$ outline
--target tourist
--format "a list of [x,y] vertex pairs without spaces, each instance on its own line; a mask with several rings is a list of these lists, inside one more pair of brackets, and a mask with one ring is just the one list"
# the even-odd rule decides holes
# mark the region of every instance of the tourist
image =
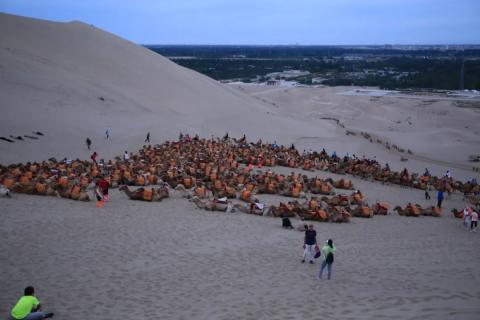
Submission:
[[429,193],[428,189],[425,189],[425,200],[430,200],[431,198],[430,194]]
[[463,211],[463,223],[466,230],[468,230],[468,229],[470,225],[469,221],[470,217],[470,212],[473,210],[468,206],[466,206]]
[[38,299],[34,295],[34,288],[30,286],[24,289],[24,295],[17,302],[14,307],[11,311],[11,315],[13,319],[18,320],[37,320],[41,319],[52,318],[54,314],[41,311],[41,306]]
[[110,129],[106,128],[108,129],[105,131],[106,138],[108,141],[110,134]]
[[307,258],[308,258],[310,263],[313,264],[314,258],[314,251],[316,244],[317,246],[316,233],[313,224],[310,224],[308,230],[305,231],[304,242],[303,248],[304,248],[303,258],[301,262],[304,263]]
[[334,261],[334,252],[336,251],[336,247],[334,246],[333,242],[330,238],[322,248],[322,252],[324,260],[322,261],[319,274],[319,278],[321,279],[322,277],[323,271],[325,267],[327,267],[328,275],[328,280],[332,279],[331,278],[332,272],[332,265]]
[[288,216],[286,215],[285,214],[282,218],[282,227],[284,228],[293,229],[293,225],[292,225],[290,220]]
[[471,218],[471,223],[470,232],[476,232],[476,230],[478,222],[478,213],[474,210],[472,209],[470,214]]
[[129,151],[125,151],[123,157],[125,163],[128,164],[129,162],[130,156],[128,152]]
[[109,187],[110,185],[108,181],[102,176],[98,184],[102,192],[103,198],[104,201],[108,201],[109,197]]
[[449,179],[452,177],[450,170],[447,170],[445,174],[445,176],[448,180]]
[[150,132],[148,132],[145,140],[143,141],[146,142],[150,142]]
[[86,142],[86,144],[89,151],[90,149],[90,145],[91,147],[92,142],[89,137],[87,137]]
[[97,153],[95,152],[91,155],[91,159],[96,165],[97,161],[96,163]]
[[440,208],[441,208],[442,203],[444,198],[444,194],[443,190],[439,190],[437,194],[437,207]]

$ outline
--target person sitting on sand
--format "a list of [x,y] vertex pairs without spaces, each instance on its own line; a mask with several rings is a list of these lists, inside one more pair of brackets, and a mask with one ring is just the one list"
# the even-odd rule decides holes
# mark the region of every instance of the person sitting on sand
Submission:
[[282,218],[282,227],[285,228],[293,229],[293,225],[292,225],[290,220],[287,215],[284,215]]
[[11,311],[11,315],[13,319],[18,320],[37,320],[41,319],[52,318],[54,314],[41,311],[41,306],[38,299],[34,295],[34,287],[29,286],[24,289],[24,295],[17,302]]

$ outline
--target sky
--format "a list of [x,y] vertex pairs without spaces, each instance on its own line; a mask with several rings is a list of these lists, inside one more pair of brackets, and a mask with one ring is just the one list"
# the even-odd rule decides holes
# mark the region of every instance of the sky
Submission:
[[283,44],[318,45],[372,45],[395,44],[480,44],[480,0],[130,0],[0,0],[0,12],[64,22],[78,20],[93,25],[140,44],[243,44],[260,45]]

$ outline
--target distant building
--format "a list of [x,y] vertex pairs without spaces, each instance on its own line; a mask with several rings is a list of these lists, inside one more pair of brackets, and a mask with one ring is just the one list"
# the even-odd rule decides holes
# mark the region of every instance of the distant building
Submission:
[[267,85],[275,86],[280,85],[280,81],[278,80],[272,79],[270,79],[266,81]]

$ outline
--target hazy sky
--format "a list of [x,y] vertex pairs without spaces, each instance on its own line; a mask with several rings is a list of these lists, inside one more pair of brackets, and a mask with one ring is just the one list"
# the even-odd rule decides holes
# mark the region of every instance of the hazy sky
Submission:
[[480,44],[480,0],[212,0],[5,0],[0,0],[0,11],[15,14],[58,21],[79,20],[96,26],[141,44],[346,44]]

